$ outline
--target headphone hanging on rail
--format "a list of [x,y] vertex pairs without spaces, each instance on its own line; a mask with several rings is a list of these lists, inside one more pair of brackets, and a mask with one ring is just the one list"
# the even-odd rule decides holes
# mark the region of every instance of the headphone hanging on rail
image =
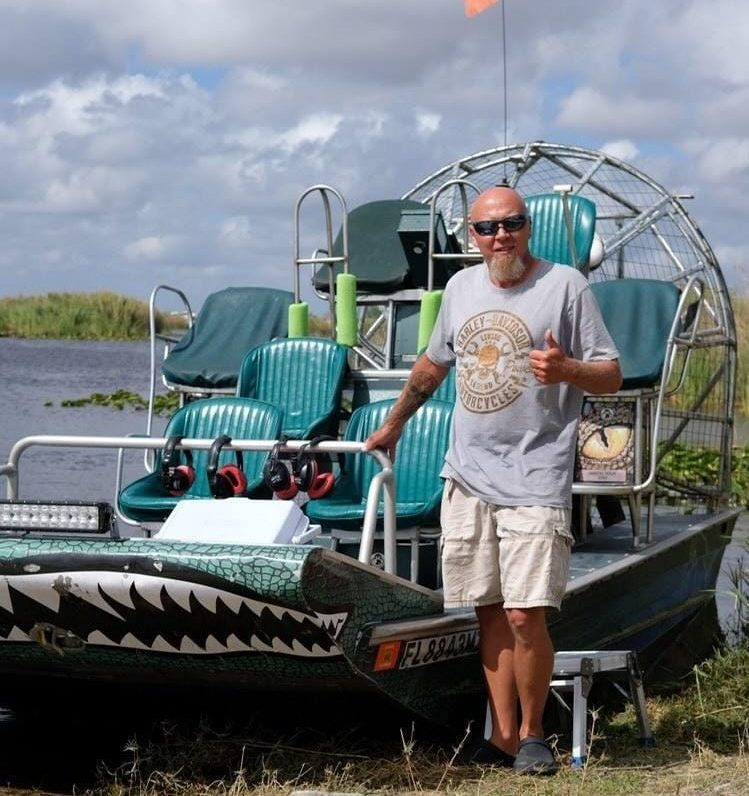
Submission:
[[278,497],[285,500],[291,499],[297,494],[298,488],[287,465],[281,459],[281,450],[288,441],[288,437],[282,436],[273,446],[263,468],[263,479],[266,486]]
[[181,496],[191,487],[195,479],[195,472],[193,468],[193,459],[191,451],[187,449],[181,449],[186,463],[181,463],[180,451],[176,447],[181,441],[182,437],[178,435],[173,435],[168,438],[162,454],[161,473],[161,484],[171,496]]
[[336,481],[332,471],[330,456],[325,453],[313,453],[307,449],[325,440],[331,440],[332,437],[322,435],[317,436],[301,447],[294,463],[293,475],[295,485],[299,491],[306,492],[311,499],[315,499],[326,496],[333,488]]
[[209,457],[207,470],[208,482],[211,493],[214,497],[221,499],[243,495],[247,488],[247,480],[243,470],[243,458],[241,450],[235,451],[236,459],[236,464],[228,464],[218,468],[219,456],[222,448],[231,443],[231,438],[224,433],[214,440],[209,450]]

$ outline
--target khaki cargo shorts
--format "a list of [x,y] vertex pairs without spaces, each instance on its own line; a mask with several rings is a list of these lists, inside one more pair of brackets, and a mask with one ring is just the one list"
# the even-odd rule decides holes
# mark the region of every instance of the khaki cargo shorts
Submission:
[[505,608],[560,607],[566,587],[573,537],[570,531],[571,512],[567,508],[522,506],[498,506],[479,500],[453,479],[447,479],[443,493],[441,513],[442,535],[442,565],[445,607],[478,607],[502,602]]

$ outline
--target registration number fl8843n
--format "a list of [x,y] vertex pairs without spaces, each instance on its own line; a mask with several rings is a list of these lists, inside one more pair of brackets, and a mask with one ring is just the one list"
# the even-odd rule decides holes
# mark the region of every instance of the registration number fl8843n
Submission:
[[473,654],[478,648],[478,629],[473,629],[444,635],[412,640],[407,642],[399,664],[400,669],[422,666]]

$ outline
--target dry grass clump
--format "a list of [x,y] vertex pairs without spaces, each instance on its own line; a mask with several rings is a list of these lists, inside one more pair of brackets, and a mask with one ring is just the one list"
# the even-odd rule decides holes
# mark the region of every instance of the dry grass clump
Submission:
[[717,794],[732,796],[746,793],[749,767],[749,648],[720,654],[694,671],[694,682],[679,695],[649,700],[649,716],[658,741],[655,748],[642,748],[632,707],[612,715],[592,714],[588,760],[583,768],[570,768],[568,742],[564,733],[555,742],[563,766],[557,775],[550,778],[519,777],[508,771],[476,766],[456,766],[456,752],[465,739],[437,737],[414,726],[378,728],[364,726],[330,732],[299,729],[280,735],[254,726],[240,732],[236,727],[219,731],[205,723],[192,729],[163,724],[157,736],[143,743],[132,741],[125,750],[129,760],[114,771],[103,771],[96,793],[111,796],[284,796],[303,793],[452,794],[459,796],[527,795],[646,796]]

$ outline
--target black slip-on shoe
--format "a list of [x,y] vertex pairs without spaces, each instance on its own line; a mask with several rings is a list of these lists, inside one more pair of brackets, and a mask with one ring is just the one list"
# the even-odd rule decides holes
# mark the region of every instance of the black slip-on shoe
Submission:
[[466,749],[457,757],[456,764],[461,765],[475,765],[494,766],[504,768],[512,768],[515,762],[516,758],[512,755],[505,752],[487,740],[480,740],[480,741]]
[[513,765],[513,770],[519,774],[542,775],[550,775],[557,772],[558,766],[553,753],[548,743],[542,738],[529,736],[520,741],[518,753]]

